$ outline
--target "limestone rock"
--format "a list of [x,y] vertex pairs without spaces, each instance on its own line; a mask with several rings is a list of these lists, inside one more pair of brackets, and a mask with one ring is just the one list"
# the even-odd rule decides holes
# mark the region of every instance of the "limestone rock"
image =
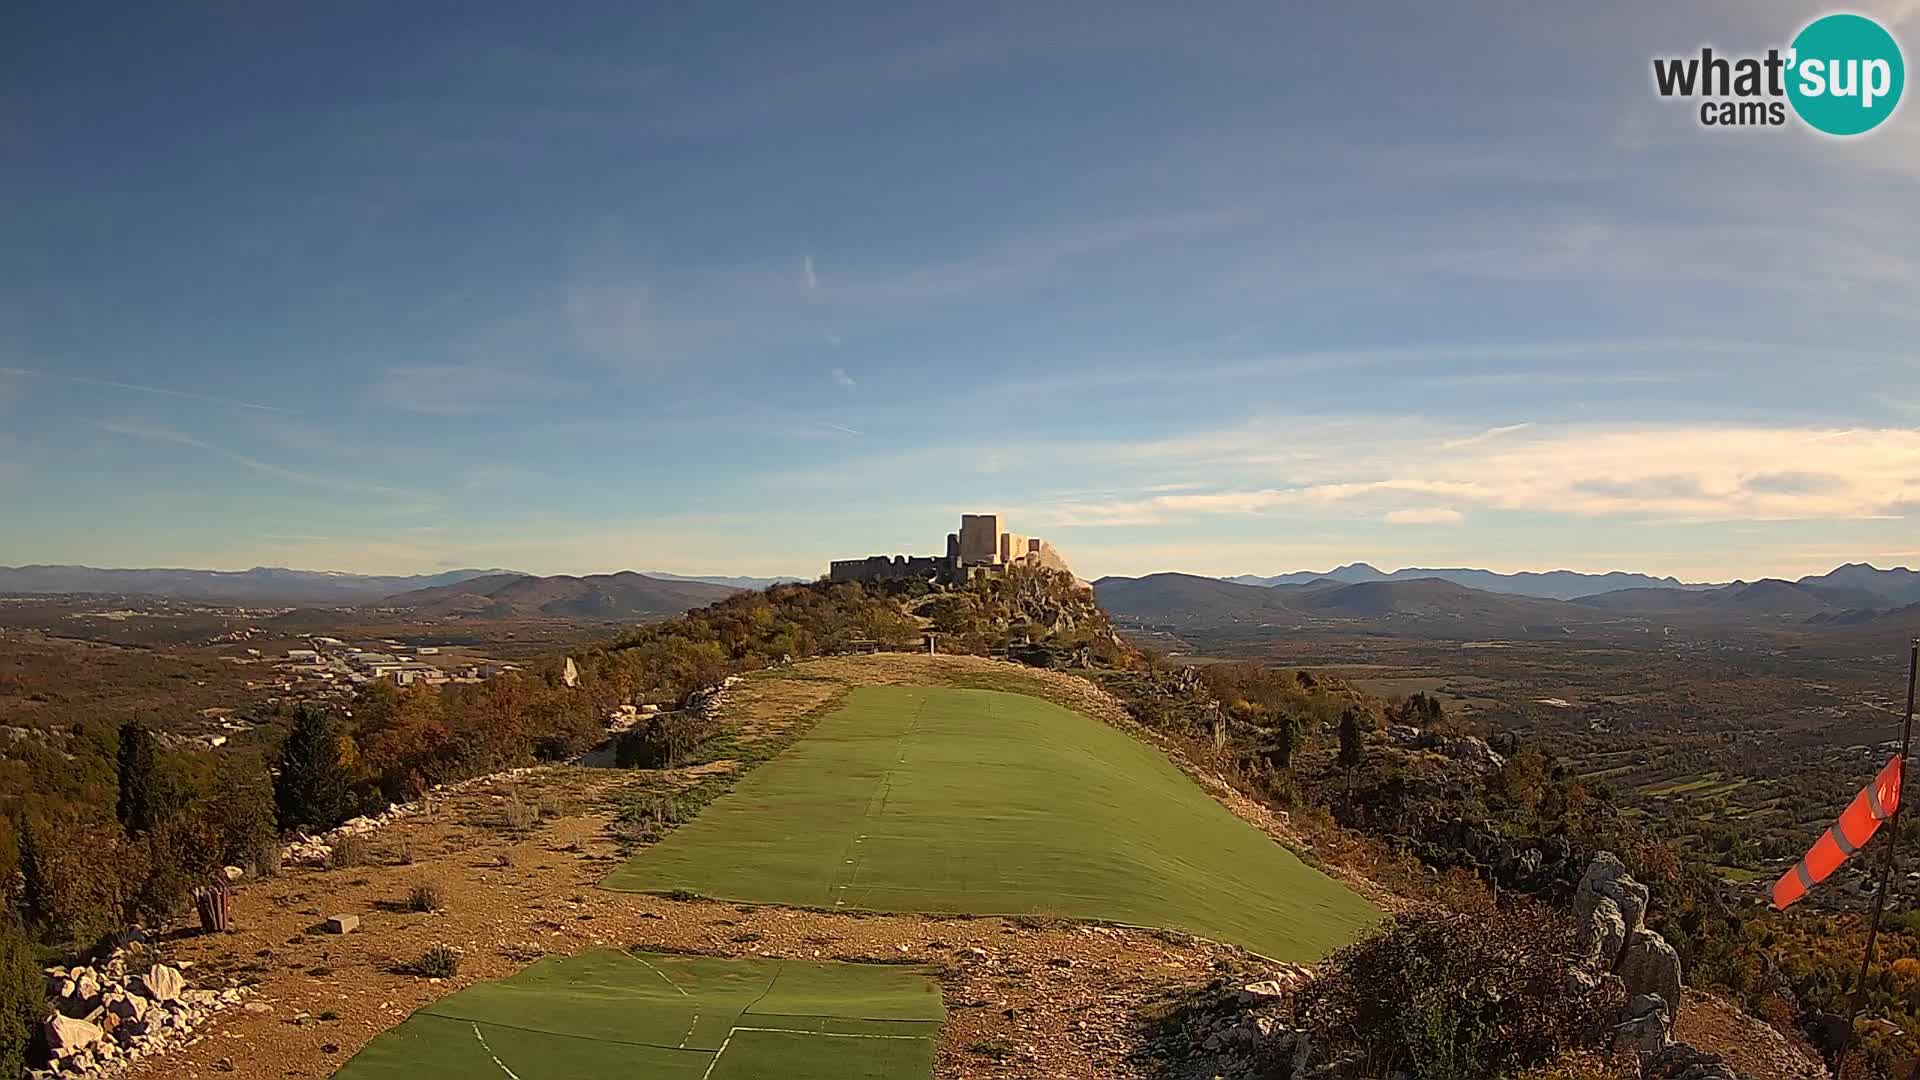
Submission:
[[1602,898],[1612,900],[1617,907],[1629,939],[1644,927],[1644,917],[1648,905],[1649,889],[1630,876],[1622,862],[1613,853],[1604,851],[1596,855],[1576,889],[1574,901],[1576,914],[1584,921]]
[[102,988],[99,978],[93,970],[82,967],[72,980],[72,987],[63,995],[74,1004],[90,1007],[100,995]]
[[148,1008],[148,998],[135,994],[117,993],[110,996],[104,1003],[108,1015],[116,1017],[121,1021],[138,1021],[144,1019]]
[[1256,1006],[1283,1001],[1291,992],[1291,985],[1277,980],[1266,980],[1245,985],[1238,990],[1235,995],[1239,1004],[1249,1006]]
[[43,1026],[48,1045],[56,1057],[68,1057],[96,1044],[103,1038],[104,1033],[101,1027],[88,1021],[76,1019],[56,1013],[47,1018]]
[[[1681,1001],[1681,964],[1676,950],[1656,932],[1643,930],[1631,939],[1621,953],[1615,967],[1630,998],[1645,994],[1658,995],[1664,1003],[1677,1003]],[[1668,1006],[1668,1027],[1677,1017],[1678,1005]]]
[[1675,1041],[1642,1060],[1642,1076],[1647,1080],[1746,1080],[1717,1055],[1699,1050],[1687,1044]]
[[337,914],[326,919],[323,925],[326,931],[330,933],[343,935],[356,931],[360,925],[360,916],[349,914]]
[[165,1003],[178,999],[185,987],[184,977],[180,971],[166,965],[156,965],[141,977],[141,986],[147,996],[157,1002]]
[[1658,1051],[1671,1042],[1669,1015],[1666,1001],[1656,994],[1635,995],[1622,1011],[1621,1020],[1614,1028],[1611,1043],[1615,1053],[1631,1050],[1643,1054]]
[[1617,903],[1611,898],[1600,896],[1595,899],[1583,925],[1583,940],[1590,962],[1603,971],[1610,969],[1626,943],[1627,931],[1625,920]]

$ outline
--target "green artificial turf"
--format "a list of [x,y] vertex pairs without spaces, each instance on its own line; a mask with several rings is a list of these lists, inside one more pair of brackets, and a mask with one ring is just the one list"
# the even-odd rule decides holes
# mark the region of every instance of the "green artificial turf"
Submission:
[[1107,725],[1031,696],[980,690],[864,686],[783,755],[759,767],[697,817],[617,870],[602,884],[612,890],[695,893],[716,898],[840,909],[1073,917],[1182,930],[1285,960],[1314,961],[1358,936],[1381,916],[1374,907],[1225,810],[1153,749]]
[[567,958],[549,958],[505,981],[470,987],[423,1008],[400,1026],[375,1038],[335,1076],[341,1080],[475,1080],[513,1076],[523,1080],[807,1080],[923,1080],[931,1075],[936,1031],[944,1016],[938,988],[923,968],[754,959],[733,959],[603,951]]

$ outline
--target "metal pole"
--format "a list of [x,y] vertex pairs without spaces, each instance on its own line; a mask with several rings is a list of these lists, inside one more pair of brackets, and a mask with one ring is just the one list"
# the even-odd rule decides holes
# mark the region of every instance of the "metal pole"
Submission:
[[1911,642],[1908,689],[1902,729],[1900,785],[1898,799],[1888,822],[1887,850],[1874,900],[1860,969],[1850,1004],[1849,1021],[1836,1067],[1836,1076],[1845,1077],[1849,1054],[1854,1042],[1854,1024],[1864,1009],[1868,977],[1889,884],[1896,860],[1900,820],[1906,799],[1908,754],[1911,746],[1916,693],[1916,680],[1920,678],[1920,638]]

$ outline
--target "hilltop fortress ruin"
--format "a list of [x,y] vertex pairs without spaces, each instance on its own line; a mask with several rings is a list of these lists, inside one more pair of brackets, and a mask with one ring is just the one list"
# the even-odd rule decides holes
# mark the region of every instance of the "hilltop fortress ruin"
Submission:
[[835,560],[830,564],[828,579],[834,582],[876,583],[917,580],[946,585],[959,584],[977,577],[1004,574],[1009,567],[1018,565],[1037,566],[1065,571],[1069,568],[1060,553],[1046,540],[1005,531],[1000,514],[964,514],[959,531],[947,535],[945,556],[874,555],[861,559]]

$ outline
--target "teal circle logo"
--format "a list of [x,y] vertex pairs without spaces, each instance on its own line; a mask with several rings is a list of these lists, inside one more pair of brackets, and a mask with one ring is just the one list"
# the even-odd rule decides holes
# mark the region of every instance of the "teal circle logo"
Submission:
[[1804,27],[1793,40],[1787,91],[1792,106],[1801,119],[1818,131],[1837,136],[1854,136],[1874,129],[1894,112],[1904,88],[1904,60],[1895,39],[1874,20],[1855,14],[1831,14],[1818,19]]

